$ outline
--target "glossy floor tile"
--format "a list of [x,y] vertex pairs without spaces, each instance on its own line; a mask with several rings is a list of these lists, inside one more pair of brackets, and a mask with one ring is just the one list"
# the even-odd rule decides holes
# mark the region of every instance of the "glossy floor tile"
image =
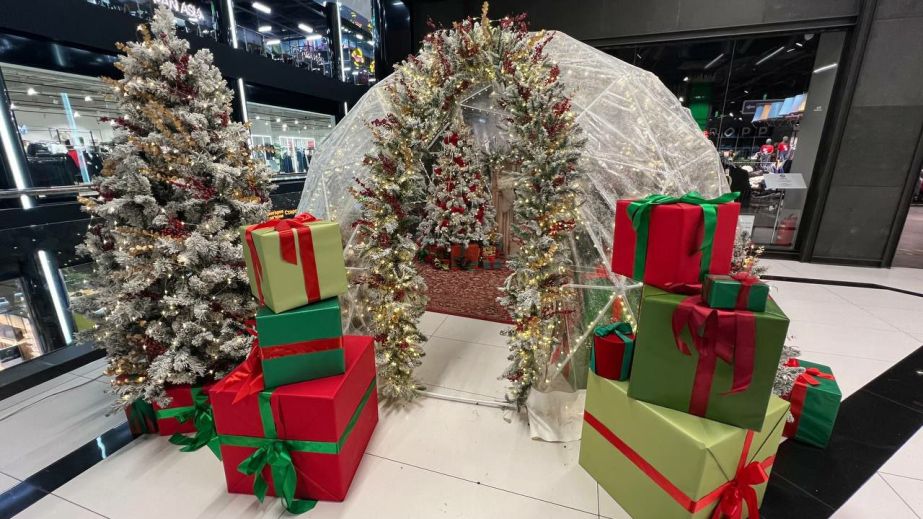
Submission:
[[425,312],[418,325],[420,332],[428,336],[430,335],[444,322],[448,315],[434,312]]
[[14,517],[17,519],[97,519],[106,517],[54,495],[47,495],[36,503]]
[[882,473],[878,473],[891,488],[918,517],[923,517],[923,480]]
[[25,479],[80,446],[125,420],[124,415],[120,413],[106,417],[111,401],[111,395],[104,393],[109,385],[101,381],[77,377],[73,378],[0,412],[0,438],[5,439],[0,444],[0,471],[16,478]]
[[101,377],[105,374],[103,372],[106,367],[107,363],[105,358],[101,358],[87,364],[71,372],[74,375],[86,378],[96,379]]
[[468,342],[497,346],[505,348],[507,338],[501,335],[500,331],[510,329],[509,325],[449,315],[438,329],[433,332],[433,336]]
[[901,519],[920,519],[908,505],[880,475],[876,474],[838,510],[833,515],[833,519],[863,519],[878,518]]
[[13,487],[21,481],[17,479],[2,473],[0,473],[0,494],[8,490]]
[[905,443],[899,451],[880,468],[881,472],[886,473],[923,480],[923,430],[916,433],[909,441]]
[[437,392],[441,389],[452,389],[502,400],[506,393],[506,384],[499,378],[508,364],[506,349],[495,346],[466,342],[434,336],[426,344],[424,348],[426,355],[423,359],[423,363],[415,372],[418,379],[432,391]]

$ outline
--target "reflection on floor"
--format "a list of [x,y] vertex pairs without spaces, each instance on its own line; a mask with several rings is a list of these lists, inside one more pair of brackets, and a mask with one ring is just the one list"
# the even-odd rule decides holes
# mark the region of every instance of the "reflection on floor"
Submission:
[[[338,518],[545,518],[628,517],[622,509],[577,465],[578,443],[544,443],[530,440],[527,422],[511,411],[422,397],[404,409],[382,409],[381,420],[345,503],[321,503],[307,516],[313,519]],[[185,455],[161,437],[146,437],[136,440],[62,486],[17,516],[23,518],[192,518],[281,517],[285,513],[275,498],[261,505],[251,496],[226,494],[221,466],[207,450]],[[802,348],[804,357],[832,366],[846,398],[923,344],[923,298],[879,290],[776,281],[773,294],[792,319],[793,342]],[[0,492],[8,488],[122,420],[122,416],[105,417],[105,383],[93,378],[102,367],[97,363],[0,403]],[[430,338],[425,363],[417,373],[431,392],[472,399],[502,398],[505,384],[497,378],[508,361],[504,338],[498,335],[505,325],[428,312],[421,325]],[[923,518],[923,432],[919,432],[834,514],[839,518],[882,517]],[[863,281],[923,290],[923,270],[895,269],[888,271],[770,262],[778,275]]]
[[923,205],[911,206],[904,226],[893,263],[894,267],[907,267],[923,269]]

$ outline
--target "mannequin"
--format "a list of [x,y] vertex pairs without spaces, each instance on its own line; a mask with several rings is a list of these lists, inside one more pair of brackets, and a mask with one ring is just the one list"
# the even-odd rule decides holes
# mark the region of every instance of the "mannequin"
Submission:
[[776,151],[778,152],[778,159],[784,162],[790,158],[791,149],[788,136],[784,136],[782,140],[776,147]]

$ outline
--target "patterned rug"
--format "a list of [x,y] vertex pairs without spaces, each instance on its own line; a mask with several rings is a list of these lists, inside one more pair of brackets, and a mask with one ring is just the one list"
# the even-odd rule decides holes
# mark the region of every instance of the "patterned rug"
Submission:
[[503,323],[511,324],[512,320],[503,306],[495,300],[503,294],[497,289],[511,273],[509,269],[489,270],[454,270],[446,271],[432,267],[431,265],[421,263],[417,265],[427,284],[429,300],[426,310],[442,313]]

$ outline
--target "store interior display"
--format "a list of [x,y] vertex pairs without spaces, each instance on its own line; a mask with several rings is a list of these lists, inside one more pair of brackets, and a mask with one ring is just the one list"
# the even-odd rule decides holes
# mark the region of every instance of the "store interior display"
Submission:
[[216,3],[207,0],[84,0],[88,3],[106,8],[123,12],[144,20],[151,20],[158,6],[163,6],[171,10],[175,16],[175,22],[177,30],[185,34],[190,34],[213,39],[217,39],[217,22]]
[[238,48],[298,67],[321,73],[333,78],[335,54],[331,48],[331,41],[322,4],[317,2],[274,2],[270,0],[264,0],[260,2],[234,2],[234,15]]
[[264,162],[271,171],[280,175],[306,174],[315,154],[334,127],[334,116],[293,109],[267,105],[248,101],[247,106],[251,124],[251,144],[254,157]]
[[43,354],[42,344],[36,333],[35,326],[19,279],[0,280],[0,371],[37,357]]

